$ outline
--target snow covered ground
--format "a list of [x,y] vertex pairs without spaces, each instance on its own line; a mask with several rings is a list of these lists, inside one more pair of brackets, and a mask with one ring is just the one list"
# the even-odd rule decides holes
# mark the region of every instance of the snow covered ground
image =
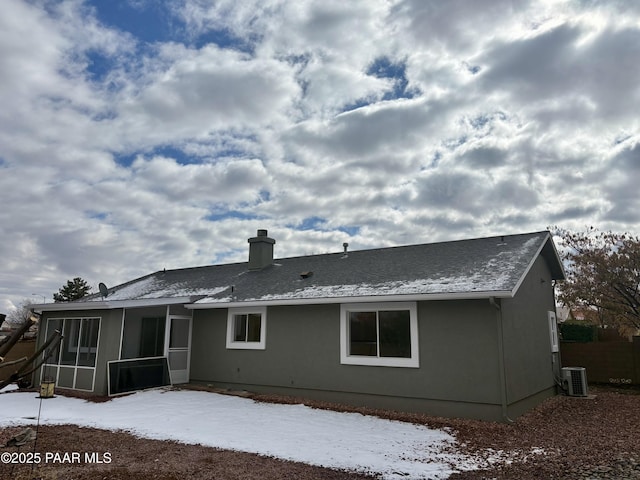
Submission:
[[37,393],[7,392],[0,393],[0,427],[35,424],[39,413],[41,424],[72,424],[103,429],[127,431],[140,437],[181,442],[261,454],[321,466],[378,474],[386,479],[403,478],[422,479],[447,478],[452,471],[480,468],[474,459],[450,452],[456,440],[446,431],[354,413],[343,413],[314,409],[301,405],[286,405],[262,403],[248,399],[207,392],[158,389],[115,398],[107,403],[96,403],[61,396],[40,400]]

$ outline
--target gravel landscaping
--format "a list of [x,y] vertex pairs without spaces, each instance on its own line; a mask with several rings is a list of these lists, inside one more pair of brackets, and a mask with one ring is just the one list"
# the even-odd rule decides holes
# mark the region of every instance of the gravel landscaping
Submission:
[[[500,424],[470,420],[448,419],[304,401],[308,405],[317,408],[356,412],[446,429],[457,438],[456,449],[477,458],[486,468],[479,470],[458,472],[450,476],[451,480],[483,479],[640,479],[640,390],[634,389],[592,388],[590,398],[553,397],[511,424]],[[311,466],[258,455],[165,441],[142,439],[125,433],[62,425],[64,426],[39,426],[36,452],[108,452],[110,461],[103,463],[20,465],[0,464],[0,478],[31,479],[216,479],[358,479],[375,478],[360,474]],[[303,400],[283,397],[255,395],[254,399],[267,402],[298,403]],[[0,446],[24,427],[13,426],[0,430]],[[2,452],[31,452],[33,443],[19,449],[15,447],[2,448]]]
[[513,425],[485,424],[476,422],[452,421],[459,442],[464,443],[469,451],[476,451],[480,455],[489,451],[504,452],[501,457],[508,460],[496,463],[492,468],[485,471],[464,472],[450,476],[451,480],[488,479],[640,479],[640,390],[634,389],[592,388],[589,398],[559,396],[549,399],[532,411],[521,417]]

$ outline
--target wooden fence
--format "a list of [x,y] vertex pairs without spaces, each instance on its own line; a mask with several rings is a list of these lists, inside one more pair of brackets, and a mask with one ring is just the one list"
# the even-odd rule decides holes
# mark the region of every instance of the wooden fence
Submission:
[[582,367],[586,368],[588,382],[615,384],[619,385],[626,384],[640,385],[640,337],[633,337],[633,341],[609,341],[582,343],[561,342],[560,349],[563,366],[572,367]]

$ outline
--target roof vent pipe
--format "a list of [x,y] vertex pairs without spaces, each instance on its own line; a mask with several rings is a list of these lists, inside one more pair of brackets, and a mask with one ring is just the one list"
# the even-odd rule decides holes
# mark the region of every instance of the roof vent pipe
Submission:
[[268,233],[266,229],[258,229],[256,237],[250,238],[248,240],[249,246],[249,270],[260,270],[273,264],[273,255],[275,240],[268,237]]
[[347,258],[348,256],[347,250],[349,245],[350,244],[346,243],[347,242],[343,243],[343,250],[344,248],[343,256],[340,258]]

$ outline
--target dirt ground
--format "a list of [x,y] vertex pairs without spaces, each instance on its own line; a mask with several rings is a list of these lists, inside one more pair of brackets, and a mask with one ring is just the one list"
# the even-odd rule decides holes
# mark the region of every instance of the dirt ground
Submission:
[[[451,480],[491,479],[640,479],[640,389],[592,388],[588,399],[559,396],[549,399],[511,425],[469,420],[448,419],[305,401],[309,406],[345,411],[353,411],[440,428],[449,427],[456,437],[463,452],[485,460],[495,458],[495,463],[487,470],[455,473]],[[42,462],[38,465],[0,464],[0,479],[78,479],[120,479],[161,480],[214,479],[234,480],[247,479],[367,479],[366,475],[321,468],[257,455],[163,441],[141,439],[122,432],[111,432],[73,426],[39,426],[35,451],[32,443],[19,447],[0,448],[0,452],[37,452],[58,453],[64,461],[64,453],[78,452],[81,456],[76,463]],[[299,403],[303,400],[274,396],[253,396],[258,401]],[[0,446],[24,428],[12,427],[0,430]],[[90,464],[84,456],[85,452],[94,455]]]

